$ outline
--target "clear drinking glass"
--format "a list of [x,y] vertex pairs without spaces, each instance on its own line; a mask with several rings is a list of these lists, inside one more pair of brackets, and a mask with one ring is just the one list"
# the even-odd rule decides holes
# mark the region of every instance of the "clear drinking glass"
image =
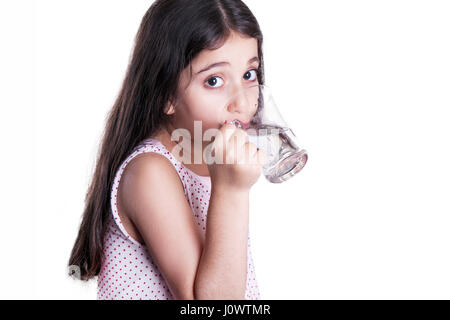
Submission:
[[[267,161],[263,168],[263,173],[266,179],[272,183],[280,183],[289,179],[299,172],[305,165],[308,159],[308,155],[305,149],[300,146],[295,135],[281,115],[276,105],[270,88],[264,85],[255,85],[244,89],[232,95],[225,107],[228,108],[231,104],[236,103],[240,104],[240,110],[250,110],[250,113],[243,112],[231,122],[247,132],[250,141],[265,152],[267,157]],[[251,119],[243,119],[246,117]]]

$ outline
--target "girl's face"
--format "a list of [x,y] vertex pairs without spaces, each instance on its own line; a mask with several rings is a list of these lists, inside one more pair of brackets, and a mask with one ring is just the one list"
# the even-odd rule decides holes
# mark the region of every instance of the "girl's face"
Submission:
[[242,99],[243,95],[238,95],[235,99],[231,99],[237,92],[245,88],[258,85],[257,73],[259,62],[257,40],[253,38],[243,37],[237,33],[232,33],[223,46],[215,50],[203,50],[192,62],[192,79],[190,80],[190,71],[188,66],[182,73],[178,89],[178,98],[175,106],[171,105],[168,113],[173,115],[171,124],[175,129],[180,128],[188,129],[193,137],[194,131],[194,121],[202,121],[202,133],[209,128],[219,128],[225,120],[231,121],[235,118],[247,124],[256,111],[257,106],[251,106]]

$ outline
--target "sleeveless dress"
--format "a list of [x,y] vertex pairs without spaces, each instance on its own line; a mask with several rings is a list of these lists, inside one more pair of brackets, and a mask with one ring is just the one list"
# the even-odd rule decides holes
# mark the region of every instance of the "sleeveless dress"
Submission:
[[[117,210],[117,198],[118,186],[123,172],[127,164],[137,155],[148,152],[154,152],[165,156],[175,168],[183,185],[185,196],[192,210],[193,216],[202,233],[206,233],[206,220],[211,189],[210,176],[199,176],[185,166],[169,152],[161,142],[155,139],[146,139],[134,148],[132,152],[119,168],[116,174],[111,192],[111,209],[107,225],[107,231],[104,238],[104,256],[97,281],[97,300],[172,300],[173,297],[165,281],[152,257],[145,246],[141,244],[129,235],[122,224]],[[245,300],[256,300],[261,299],[255,273],[251,252],[249,235],[247,251],[247,274]]]

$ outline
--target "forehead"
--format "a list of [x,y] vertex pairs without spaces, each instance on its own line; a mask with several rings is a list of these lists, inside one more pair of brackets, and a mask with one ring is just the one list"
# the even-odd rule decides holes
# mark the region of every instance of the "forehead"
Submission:
[[207,65],[218,62],[229,62],[232,66],[234,65],[239,66],[247,64],[248,60],[255,56],[258,56],[258,46],[257,39],[249,37],[245,37],[239,34],[233,32],[230,35],[220,48],[213,50],[202,50],[192,62],[192,67],[194,74]]
[[214,50],[203,50],[193,59],[191,63],[181,74],[178,86],[178,90],[184,91],[189,87],[195,77],[195,74],[209,65],[219,62],[228,62],[231,66],[235,66],[239,67],[244,65],[246,66],[249,60],[254,57],[258,57],[258,44],[257,39],[249,37],[245,37],[233,31],[221,47]]

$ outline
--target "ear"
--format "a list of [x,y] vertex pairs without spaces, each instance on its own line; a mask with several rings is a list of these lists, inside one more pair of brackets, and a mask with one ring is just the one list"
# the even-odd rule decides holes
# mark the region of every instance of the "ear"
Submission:
[[165,114],[170,115],[174,114],[175,112],[175,108],[171,101],[169,101],[167,106],[166,107],[164,111]]

